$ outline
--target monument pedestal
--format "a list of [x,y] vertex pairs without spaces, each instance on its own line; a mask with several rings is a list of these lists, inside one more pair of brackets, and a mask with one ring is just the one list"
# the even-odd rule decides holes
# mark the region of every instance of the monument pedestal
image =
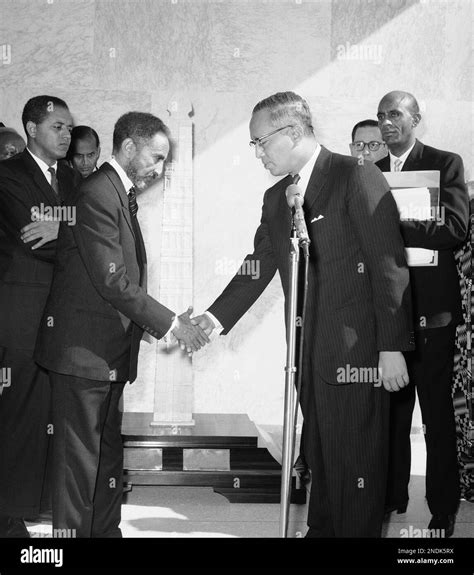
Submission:
[[[265,447],[258,447],[258,434],[255,426],[245,414],[194,414],[195,426],[152,426],[153,413],[125,412],[123,419],[122,433],[124,446],[124,481],[129,491],[136,485],[191,486],[209,486],[233,503],[280,503],[281,467]],[[292,503],[306,503],[306,492],[295,473],[293,477]]]

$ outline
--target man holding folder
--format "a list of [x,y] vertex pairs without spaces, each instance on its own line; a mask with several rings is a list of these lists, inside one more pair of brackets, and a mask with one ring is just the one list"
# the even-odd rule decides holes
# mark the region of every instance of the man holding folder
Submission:
[[406,92],[396,91],[385,95],[380,102],[377,115],[383,138],[389,150],[389,155],[375,164],[384,172],[437,170],[440,174],[439,205],[441,218],[426,220],[401,220],[401,229],[406,247],[421,248],[438,251],[437,265],[410,267],[410,280],[412,288],[416,350],[406,354],[410,384],[395,394],[391,394],[391,420],[390,427],[391,447],[386,504],[386,511],[405,512],[408,502],[408,486],[410,475],[410,433],[416,386],[421,407],[427,452],[426,495],[432,516],[429,529],[444,529],[446,538],[453,535],[455,516],[459,501],[459,475],[457,465],[455,428],[451,389],[456,326],[461,320],[461,300],[454,251],[465,239],[468,228],[468,197],[465,185],[462,159],[456,154],[426,146],[416,139],[415,130],[421,119],[418,104],[414,96]]

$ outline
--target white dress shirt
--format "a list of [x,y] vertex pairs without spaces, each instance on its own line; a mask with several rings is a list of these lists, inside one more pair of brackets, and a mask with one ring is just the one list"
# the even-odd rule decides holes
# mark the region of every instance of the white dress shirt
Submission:
[[[312,155],[308,161],[299,172],[300,179],[297,185],[300,187],[303,192],[303,196],[305,195],[308,184],[313,170],[316,162],[321,150],[321,146],[318,142]],[[294,175],[293,173],[289,175]]]
[[26,149],[35,161],[43,173],[46,179],[51,186],[52,174],[48,171],[50,167],[54,169],[57,174],[57,162],[56,162],[50,166],[43,160],[37,156],[27,147]]
[[398,160],[402,161],[401,162],[400,166],[398,171],[401,171],[406,160],[408,156],[411,152],[416,142],[416,140],[411,147],[399,157],[396,156],[389,151],[390,161],[390,171],[393,172],[395,171],[395,162]]
[[114,169],[117,173],[126,191],[128,196],[130,190],[133,186],[133,182],[129,179],[125,171],[113,156],[108,162]]

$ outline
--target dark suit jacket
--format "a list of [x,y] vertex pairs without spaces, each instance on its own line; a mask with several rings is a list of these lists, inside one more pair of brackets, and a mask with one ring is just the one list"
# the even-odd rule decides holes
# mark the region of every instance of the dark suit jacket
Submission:
[[[42,203],[45,209],[60,206],[60,202],[37,164],[26,148],[22,153],[0,163],[0,227],[4,232],[0,239],[0,348],[16,349],[32,355],[40,321],[51,284],[57,241],[52,241],[35,250],[30,250],[36,241],[25,244],[20,239],[20,230],[32,221],[32,208],[40,208]],[[77,177],[71,168],[58,163],[57,177],[61,195],[65,197],[71,194]]]
[[[323,147],[316,162],[306,192],[304,204],[305,216],[311,242],[306,340],[311,345],[314,367],[327,382],[337,383],[337,370],[348,365],[352,367],[377,367],[379,350],[403,351],[412,348],[411,331],[409,280],[396,205],[380,172],[370,163],[361,166],[356,159],[332,153]],[[280,274],[287,305],[289,265],[288,261],[291,214],[285,195],[286,188],[292,181],[288,176],[265,192],[261,222],[255,237],[255,251],[245,259],[260,261],[260,278],[254,279],[244,271],[253,268],[244,262],[243,267],[208,310],[224,325],[225,335],[256,300],[278,270]]]
[[[410,267],[410,275],[413,297],[414,325],[415,329],[442,327],[459,323],[462,316],[459,283],[453,251],[465,240],[468,232],[469,212],[469,201],[464,179],[463,160],[456,154],[429,147],[417,140],[413,149],[404,163],[402,171],[429,170],[440,170],[440,207],[444,209],[441,214],[445,222],[440,226],[434,221],[401,221],[401,228],[406,247],[417,247],[438,250],[438,265],[434,267]],[[390,158],[387,156],[375,164],[384,172],[390,172]]]
[[146,256],[139,226],[134,230],[128,205],[128,196],[118,175],[111,165],[105,162],[99,170],[83,181],[72,199],[71,205],[76,209],[76,226],[61,225],[54,277],[41,325],[34,357],[39,364],[54,372],[102,381],[134,381],[140,340],[144,329],[159,339],[167,332],[175,314],[146,293]]

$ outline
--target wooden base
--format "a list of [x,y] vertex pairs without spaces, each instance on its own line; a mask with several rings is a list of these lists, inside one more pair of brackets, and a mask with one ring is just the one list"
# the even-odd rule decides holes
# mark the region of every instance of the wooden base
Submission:
[[[194,427],[174,425],[171,429],[152,426],[153,413],[126,412],[123,419],[122,433],[124,445],[124,481],[128,492],[134,485],[209,486],[232,502],[241,503],[280,503],[281,467],[266,448],[258,447],[258,435],[255,426],[245,414],[194,414],[195,423]],[[291,503],[306,503],[306,491],[294,473]]]

